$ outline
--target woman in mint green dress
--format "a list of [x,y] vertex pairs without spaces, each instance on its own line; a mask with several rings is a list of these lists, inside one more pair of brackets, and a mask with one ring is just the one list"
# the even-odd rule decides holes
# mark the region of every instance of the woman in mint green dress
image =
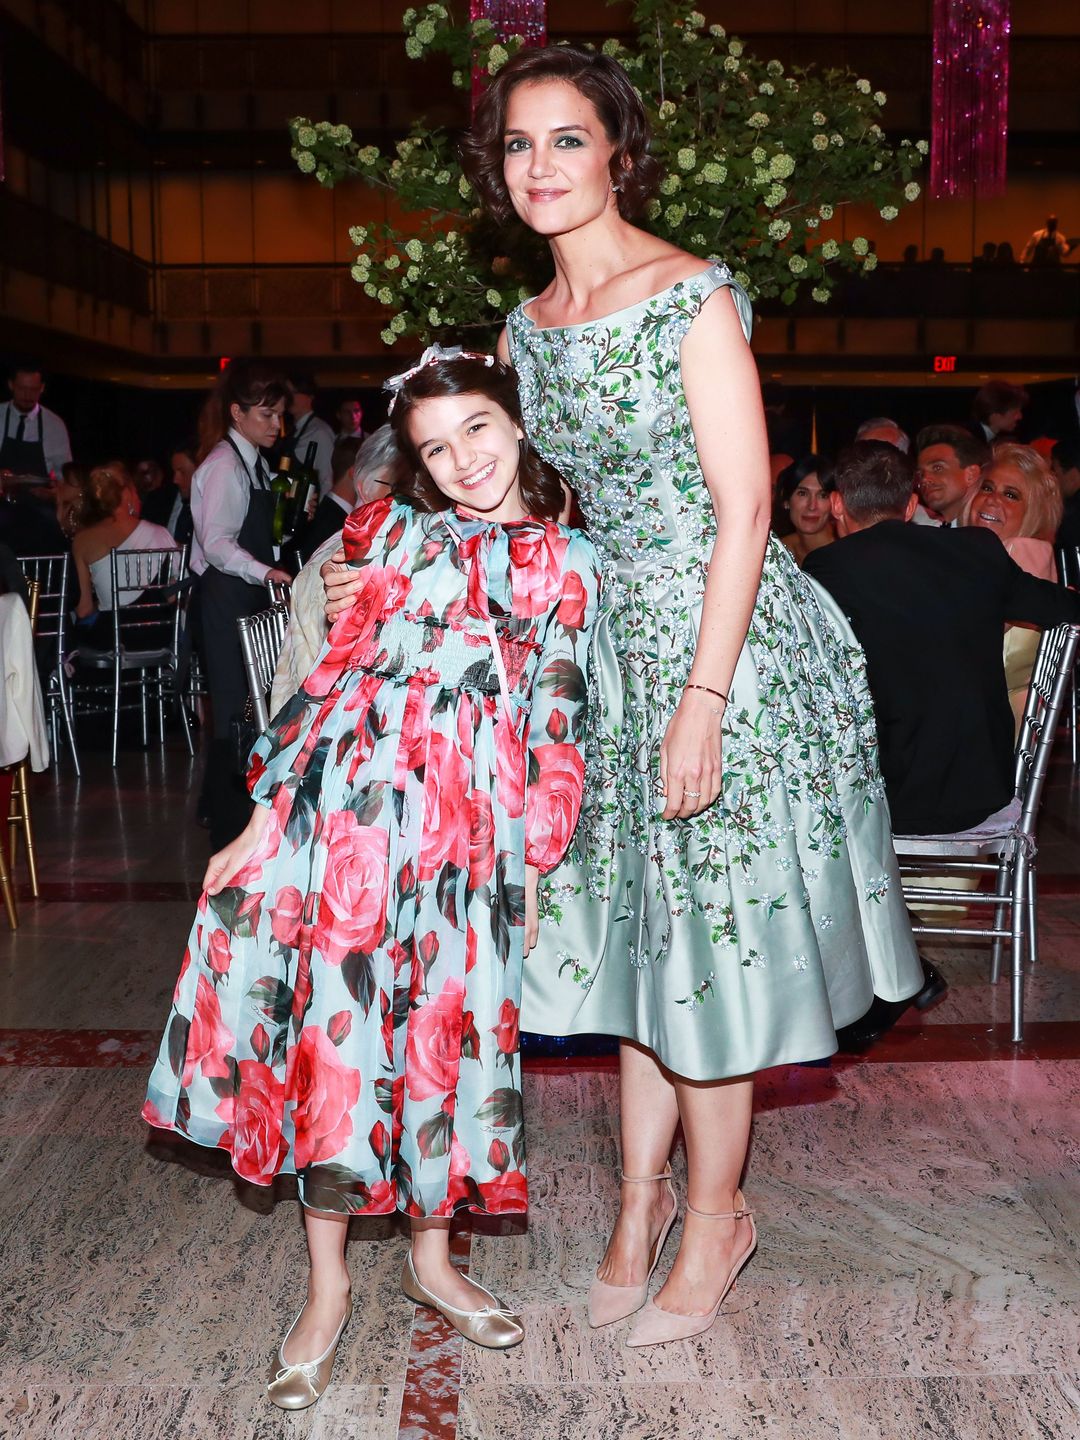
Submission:
[[[547,290],[512,313],[499,349],[517,368],[529,440],[575,488],[603,569],[604,589],[593,642],[584,810],[569,857],[546,880],[548,921],[526,966],[522,1025],[544,1033],[606,1032],[621,1036],[622,1211],[590,1294],[590,1321],[601,1325],[637,1313],[627,1343],[657,1344],[707,1330],[757,1237],[739,1187],[747,1150],[754,1071],[825,1056],[836,1048],[835,1030],[864,1014],[874,995],[901,1001],[924,983],[896,873],[863,656],[843,616],[769,534],[770,473],[758,378],[749,347],[750,304],[725,267],[679,250],[633,225],[659,181],[641,102],[616,61],[563,46],[519,53],[488,88],[465,146],[466,170],[496,222],[516,216],[549,240],[556,273]],[[648,1281],[677,1208],[667,1165],[677,1123],[682,1122],[689,1164],[688,1213],[677,1260],[654,1300],[647,1303]]]

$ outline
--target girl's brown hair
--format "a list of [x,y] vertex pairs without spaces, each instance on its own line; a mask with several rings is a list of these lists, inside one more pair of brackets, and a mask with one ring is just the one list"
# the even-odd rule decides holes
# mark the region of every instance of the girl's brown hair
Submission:
[[495,222],[503,226],[514,216],[513,206],[503,178],[506,120],[510,94],[520,84],[560,81],[573,85],[594,107],[609,141],[616,145],[609,164],[620,216],[628,221],[640,217],[657,190],[663,169],[649,153],[650,132],[644,107],[625,70],[611,57],[571,45],[520,50],[499,72],[479,101],[471,129],[461,140],[463,168]]
[[[515,370],[496,358],[491,366],[483,359],[465,355],[429,362],[406,380],[396,394],[390,422],[399,453],[391,469],[392,491],[419,511],[430,513],[450,509],[454,502],[435,486],[409,434],[408,418],[417,403],[431,398],[480,394],[504,411],[518,428],[524,430]],[[548,520],[557,520],[564,503],[563,485],[556,471],[541,458],[526,440],[521,441],[518,480],[523,506],[529,515]]]

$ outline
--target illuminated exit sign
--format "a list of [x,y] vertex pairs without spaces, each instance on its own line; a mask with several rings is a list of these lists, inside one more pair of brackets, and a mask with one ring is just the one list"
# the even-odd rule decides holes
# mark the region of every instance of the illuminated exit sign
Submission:
[[957,368],[957,355],[935,355],[933,358],[933,371],[937,374],[948,374],[955,373]]

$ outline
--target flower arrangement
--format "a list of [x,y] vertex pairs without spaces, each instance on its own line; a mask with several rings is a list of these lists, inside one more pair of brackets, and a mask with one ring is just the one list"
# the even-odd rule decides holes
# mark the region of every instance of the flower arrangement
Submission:
[[[779,297],[788,304],[808,285],[815,300],[827,302],[839,270],[871,271],[878,263],[867,238],[824,239],[819,231],[844,203],[872,204],[887,222],[921,194],[915,176],[929,148],[924,140],[890,145],[878,121],[887,96],[847,70],[786,68],[777,60],[759,61],[736,39],[678,0],[637,0],[632,11],[638,34],[632,44],[608,39],[602,49],[625,67],[644,102],[654,134],[653,149],[666,173],[644,223],[657,235],[707,258],[726,260],[753,298]],[[330,188],[348,176],[389,191],[404,219],[352,227],[349,234],[358,251],[351,273],[368,295],[392,313],[381,337],[388,346],[404,335],[431,337],[499,326],[507,309],[546,286],[552,270],[546,246],[520,225],[501,231],[480,211],[459,163],[455,136],[418,122],[390,154],[355,142],[348,126],[297,118],[289,125],[298,169]],[[500,42],[490,21],[456,22],[445,5],[433,3],[404,13],[405,53],[415,60],[437,53],[447,57],[455,88],[468,91],[474,66],[494,75],[523,44],[519,36]]]

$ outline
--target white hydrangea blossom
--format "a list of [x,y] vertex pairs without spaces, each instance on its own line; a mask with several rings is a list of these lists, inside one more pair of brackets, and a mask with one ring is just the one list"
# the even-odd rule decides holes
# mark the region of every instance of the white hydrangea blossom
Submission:
[[672,226],[679,226],[685,218],[687,213],[686,206],[682,204],[670,205],[665,208],[664,213],[665,220]]
[[404,334],[407,324],[406,317],[399,313],[394,316],[390,322],[390,329],[396,335]]
[[682,184],[681,177],[675,174],[668,174],[661,182],[659,188],[660,192],[665,195],[671,195],[677,192],[681,188]]
[[763,198],[767,207],[774,208],[783,202],[787,195],[787,188],[778,183],[773,183],[766,192]]
[[917,182],[910,182],[905,186],[904,195],[909,202],[913,202],[918,198],[921,193],[921,188]]
[[493,76],[509,61],[509,53],[502,45],[496,44],[491,47],[486,71]]
[[878,106],[884,106],[887,102],[887,97],[886,92],[879,90],[875,92],[873,97],[875,102]]
[[393,330],[386,328],[380,331],[380,338],[385,345],[392,346],[395,342],[396,336]]
[[[405,45],[405,51],[407,56],[412,59],[418,59],[422,58],[423,52],[423,46],[415,36],[410,35],[406,38]],[[382,333],[384,339],[389,332],[384,330]],[[392,340],[386,343],[393,343]]]
[[823,151],[828,149],[828,137],[821,133],[817,133],[812,138],[812,146],[815,151]]
[[824,221],[828,221],[832,219],[834,214],[834,209],[832,205],[824,204],[819,209],[819,216]]
[[829,260],[835,259],[839,254],[839,245],[835,240],[830,238],[825,241],[821,247],[821,254],[824,259]]
[[806,271],[807,267],[807,259],[802,255],[797,253],[791,255],[788,260],[788,264],[789,268],[794,275],[800,275]]
[[815,111],[812,117],[812,123],[816,126],[823,126],[827,124],[827,117],[823,112]]
[[770,224],[768,230],[769,235],[773,240],[781,241],[787,237],[791,230],[790,222],[784,219],[774,219]]
[[920,139],[915,142],[915,147],[919,154],[926,156],[929,152],[929,143],[924,139]]
[[752,149],[750,157],[753,163],[758,166],[762,166],[767,158],[767,152],[762,146],[756,146]]
[[897,218],[899,212],[895,206],[888,205],[881,208],[880,213],[881,217],[886,221],[890,221]]
[[868,253],[863,262],[863,269],[868,272],[873,270],[877,267],[878,261],[876,254],[872,253]]
[[872,88],[870,82],[866,78],[861,78],[856,81],[855,88],[861,93],[865,95],[870,95]]
[[666,121],[674,116],[676,112],[676,108],[673,102],[665,100],[660,105],[657,112],[659,119]]
[[772,177],[778,179],[786,179],[794,173],[796,167],[794,159],[785,152],[779,152],[771,158],[769,169]]
[[734,56],[728,55],[723,62],[723,67],[726,72],[733,73],[739,71],[739,65],[738,61]]
[[768,126],[770,122],[769,116],[763,112],[758,111],[750,115],[747,120],[747,125],[756,129],[762,129]]
[[739,39],[732,39],[729,44],[728,49],[731,56],[740,57],[744,51],[744,45]]
[[423,243],[418,239],[412,238],[405,245],[405,252],[409,259],[417,263],[419,263],[423,255]]
[[837,148],[842,148],[845,143],[844,137],[839,132],[834,132],[829,138],[832,145]]
[[429,19],[425,19],[416,26],[415,33],[417,39],[424,45],[428,45],[433,42],[436,36],[436,27],[433,21]]
[[492,287],[486,290],[485,298],[489,306],[497,309],[501,308],[502,302],[502,298],[500,292]]
[[394,300],[394,295],[391,289],[386,286],[382,286],[377,293],[377,297],[380,303],[388,306],[392,304]]
[[760,83],[757,93],[767,96],[773,96],[775,93],[775,88],[769,81]]
[[309,151],[302,151],[299,156],[296,162],[299,170],[303,173],[310,174],[316,170],[316,161],[314,155]]
[[828,288],[824,286],[815,286],[812,290],[812,298],[819,303],[824,303],[828,301],[830,297],[830,292]]
[[391,253],[386,259],[384,263],[387,270],[395,270],[399,268],[401,264],[400,256]]
[[683,147],[678,150],[676,158],[679,168],[685,171],[693,170],[697,162],[696,150],[691,147]]
[[852,249],[855,255],[860,256],[866,256],[869,250],[869,244],[867,239],[862,236],[856,236],[852,241]]
[[700,173],[703,181],[710,184],[722,184],[726,178],[727,174],[726,167],[714,161],[705,163]]

